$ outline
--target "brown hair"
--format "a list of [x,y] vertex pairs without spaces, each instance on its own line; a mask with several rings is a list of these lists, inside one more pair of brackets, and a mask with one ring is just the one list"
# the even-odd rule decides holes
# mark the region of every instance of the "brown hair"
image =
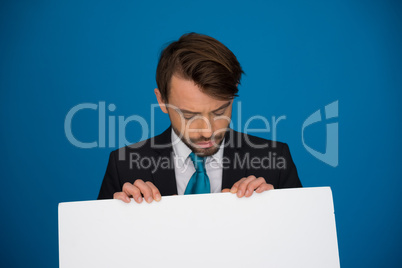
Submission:
[[162,51],[157,68],[156,75],[156,81],[163,100],[167,103],[169,95],[171,78],[176,75],[182,78],[194,81],[200,87],[204,93],[219,99],[232,99],[237,96],[238,88],[243,71],[236,57],[229,49],[216,39],[205,35],[194,33],[190,33],[182,35],[179,40],[171,43]]

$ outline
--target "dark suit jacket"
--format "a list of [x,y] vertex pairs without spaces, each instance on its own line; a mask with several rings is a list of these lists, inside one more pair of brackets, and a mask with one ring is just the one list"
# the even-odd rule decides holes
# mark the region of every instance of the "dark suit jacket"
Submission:
[[[224,160],[223,165],[222,188],[231,188],[233,184],[242,178],[251,175],[258,177],[264,177],[267,183],[272,184],[275,189],[284,188],[302,187],[296,168],[292,160],[287,143],[276,142],[234,131],[230,128],[225,135],[225,146],[223,156]],[[173,148],[171,144],[171,127],[159,135],[149,139],[111,152],[107,168],[99,194],[98,199],[112,199],[114,193],[122,191],[123,184],[127,182],[133,183],[137,179],[141,179],[145,181],[151,181],[159,190],[162,196],[177,194],[177,190],[174,167],[173,154]]]

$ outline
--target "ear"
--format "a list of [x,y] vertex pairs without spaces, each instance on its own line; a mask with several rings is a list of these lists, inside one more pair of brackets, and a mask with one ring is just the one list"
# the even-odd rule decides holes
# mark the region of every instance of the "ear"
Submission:
[[163,100],[160,92],[158,88],[155,88],[154,91],[155,94],[159,105],[161,109],[164,113],[168,113],[168,111],[164,101]]

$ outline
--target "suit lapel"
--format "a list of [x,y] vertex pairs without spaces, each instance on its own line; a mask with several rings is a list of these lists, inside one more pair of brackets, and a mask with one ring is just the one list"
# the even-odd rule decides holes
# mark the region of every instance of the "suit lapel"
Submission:
[[153,179],[155,184],[161,192],[162,196],[169,195],[173,195],[177,194],[177,189],[176,182],[174,165],[173,150],[171,142],[171,127],[170,127],[162,133],[154,138],[154,145],[150,146],[154,150],[156,158],[161,161],[157,167],[156,171],[152,173]]
[[242,159],[243,157],[242,151],[240,146],[241,142],[241,137],[238,132],[231,129],[229,129],[226,134],[225,137],[224,153],[223,154],[224,159],[228,159],[229,164],[223,166],[222,185],[222,189],[228,188],[230,189],[233,185],[236,182],[246,175],[246,169],[241,170],[237,167],[236,162],[235,164],[236,159]]

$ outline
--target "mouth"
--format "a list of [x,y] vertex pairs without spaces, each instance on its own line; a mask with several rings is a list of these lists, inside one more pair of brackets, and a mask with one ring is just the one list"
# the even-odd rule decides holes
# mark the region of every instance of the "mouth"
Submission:
[[202,148],[209,148],[213,146],[215,144],[211,141],[207,141],[209,142],[202,142],[196,143],[197,147]]

